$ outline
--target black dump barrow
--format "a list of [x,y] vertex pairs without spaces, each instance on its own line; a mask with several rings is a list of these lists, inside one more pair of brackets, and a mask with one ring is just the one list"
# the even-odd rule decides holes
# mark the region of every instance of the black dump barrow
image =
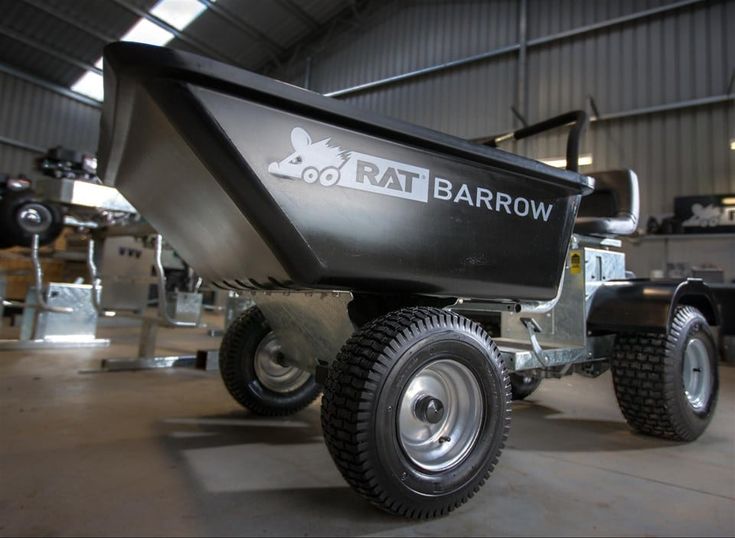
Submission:
[[203,278],[224,289],[339,290],[527,301],[550,300],[557,292],[580,197],[592,190],[592,178],[393,119],[376,116],[339,101],[192,54],[138,44],[116,43],[105,48],[105,94],[100,151],[101,175],[106,183],[116,186]]

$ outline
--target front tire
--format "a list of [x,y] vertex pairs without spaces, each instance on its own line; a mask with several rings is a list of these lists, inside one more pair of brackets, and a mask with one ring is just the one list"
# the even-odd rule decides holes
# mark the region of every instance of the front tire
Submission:
[[366,325],[348,340],[330,370],[322,403],[322,425],[328,449],[345,480],[359,493],[373,504],[391,513],[412,518],[430,518],[445,515],[463,504],[479,490],[496,464],[508,434],[510,425],[510,388],[508,374],[497,348],[481,326],[455,313],[435,308],[415,307],[392,312]]
[[245,311],[228,327],[221,344],[219,358],[220,374],[228,391],[233,398],[244,407],[259,415],[268,416],[284,416],[293,414],[305,408],[319,396],[321,389],[313,375],[285,363],[278,341],[261,311],[255,306]]
[[702,434],[710,422],[715,410],[719,388],[715,340],[706,320],[700,311],[690,306],[677,307],[668,333],[643,333],[621,334],[617,336],[611,367],[616,395],[622,412],[630,426],[642,433],[676,441],[693,441]]

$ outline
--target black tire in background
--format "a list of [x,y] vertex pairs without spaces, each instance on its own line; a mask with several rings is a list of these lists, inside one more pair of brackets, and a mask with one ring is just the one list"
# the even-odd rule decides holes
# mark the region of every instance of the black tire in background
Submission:
[[516,401],[524,399],[532,394],[539,386],[542,380],[540,376],[530,374],[528,373],[521,372],[517,373],[511,373],[510,377],[512,400]]
[[262,312],[256,307],[252,307],[240,315],[228,328],[222,340],[219,357],[220,374],[229,393],[240,404],[256,414],[266,416],[286,416],[302,410],[314,401],[321,392],[321,386],[316,383],[314,376],[295,367],[285,365],[279,356],[281,352],[276,338]]
[[[8,248],[16,246],[31,247],[33,233],[39,234],[39,244],[43,246],[56,240],[64,229],[63,212],[58,205],[50,203],[37,201],[32,191],[7,191],[0,200],[0,248]],[[39,218],[38,222],[32,225],[26,224],[19,218],[24,210],[31,210]]]
[[390,513],[412,518],[431,518],[445,515],[460,506],[477,493],[497,463],[510,428],[510,386],[507,371],[496,346],[480,325],[455,313],[431,307],[412,307],[392,312],[365,325],[347,341],[329,372],[322,404],[322,427],[329,452],[346,481],[372,504]]
[[644,434],[677,441],[693,441],[703,433],[713,416],[717,400],[719,386],[717,357],[715,341],[708,323],[700,311],[690,306],[681,306],[676,309],[668,333],[641,333],[621,334],[617,336],[611,367],[616,396],[622,412],[630,426]]

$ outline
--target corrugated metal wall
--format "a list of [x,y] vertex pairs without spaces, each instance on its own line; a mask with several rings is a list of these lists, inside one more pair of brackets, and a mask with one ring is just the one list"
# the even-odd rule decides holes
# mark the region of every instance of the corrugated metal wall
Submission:
[[[469,139],[504,132],[518,126],[509,108],[515,103],[530,123],[568,110],[589,107],[588,96],[593,98],[601,115],[728,93],[735,62],[735,1],[713,0],[527,49],[528,108],[524,109],[517,96],[518,52],[341,97],[355,105]],[[518,43],[520,0],[432,1],[396,2],[372,14],[357,30],[347,30],[311,59],[310,88],[325,93]],[[717,104],[593,123],[584,142],[583,153],[592,153],[594,164],[584,170],[629,167],[638,172],[642,188],[642,211],[644,216],[671,212],[675,195],[735,191],[735,152],[728,147],[735,134],[735,115],[733,101]],[[527,41],[653,8],[674,4],[676,0],[527,0]],[[514,148],[539,158],[564,156],[564,134],[545,136],[525,147]],[[281,76],[301,84],[305,66],[294,61],[292,71]]]
[[2,139],[14,140],[33,147],[44,148],[60,145],[73,149],[92,153],[96,152],[100,113],[99,109],[4,73],[0,73],[0,164],[0,173],[21,174],[32,175],[34,166],[33,161],[41,154],[14,146],[2,141]]

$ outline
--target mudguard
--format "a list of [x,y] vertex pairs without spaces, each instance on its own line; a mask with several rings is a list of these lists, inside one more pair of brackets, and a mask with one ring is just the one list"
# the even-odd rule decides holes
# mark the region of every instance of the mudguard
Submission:
[[627,332],[636,331],[667,332],[677,305],[687,305],[695,307],[701,311],[710,325],[719,325],[720,321],[716,303],[709,287],[700,279],[683,280],[631,280],[606,282],[594,294],[589,310],[587,321],[587,330],[594,332]]

